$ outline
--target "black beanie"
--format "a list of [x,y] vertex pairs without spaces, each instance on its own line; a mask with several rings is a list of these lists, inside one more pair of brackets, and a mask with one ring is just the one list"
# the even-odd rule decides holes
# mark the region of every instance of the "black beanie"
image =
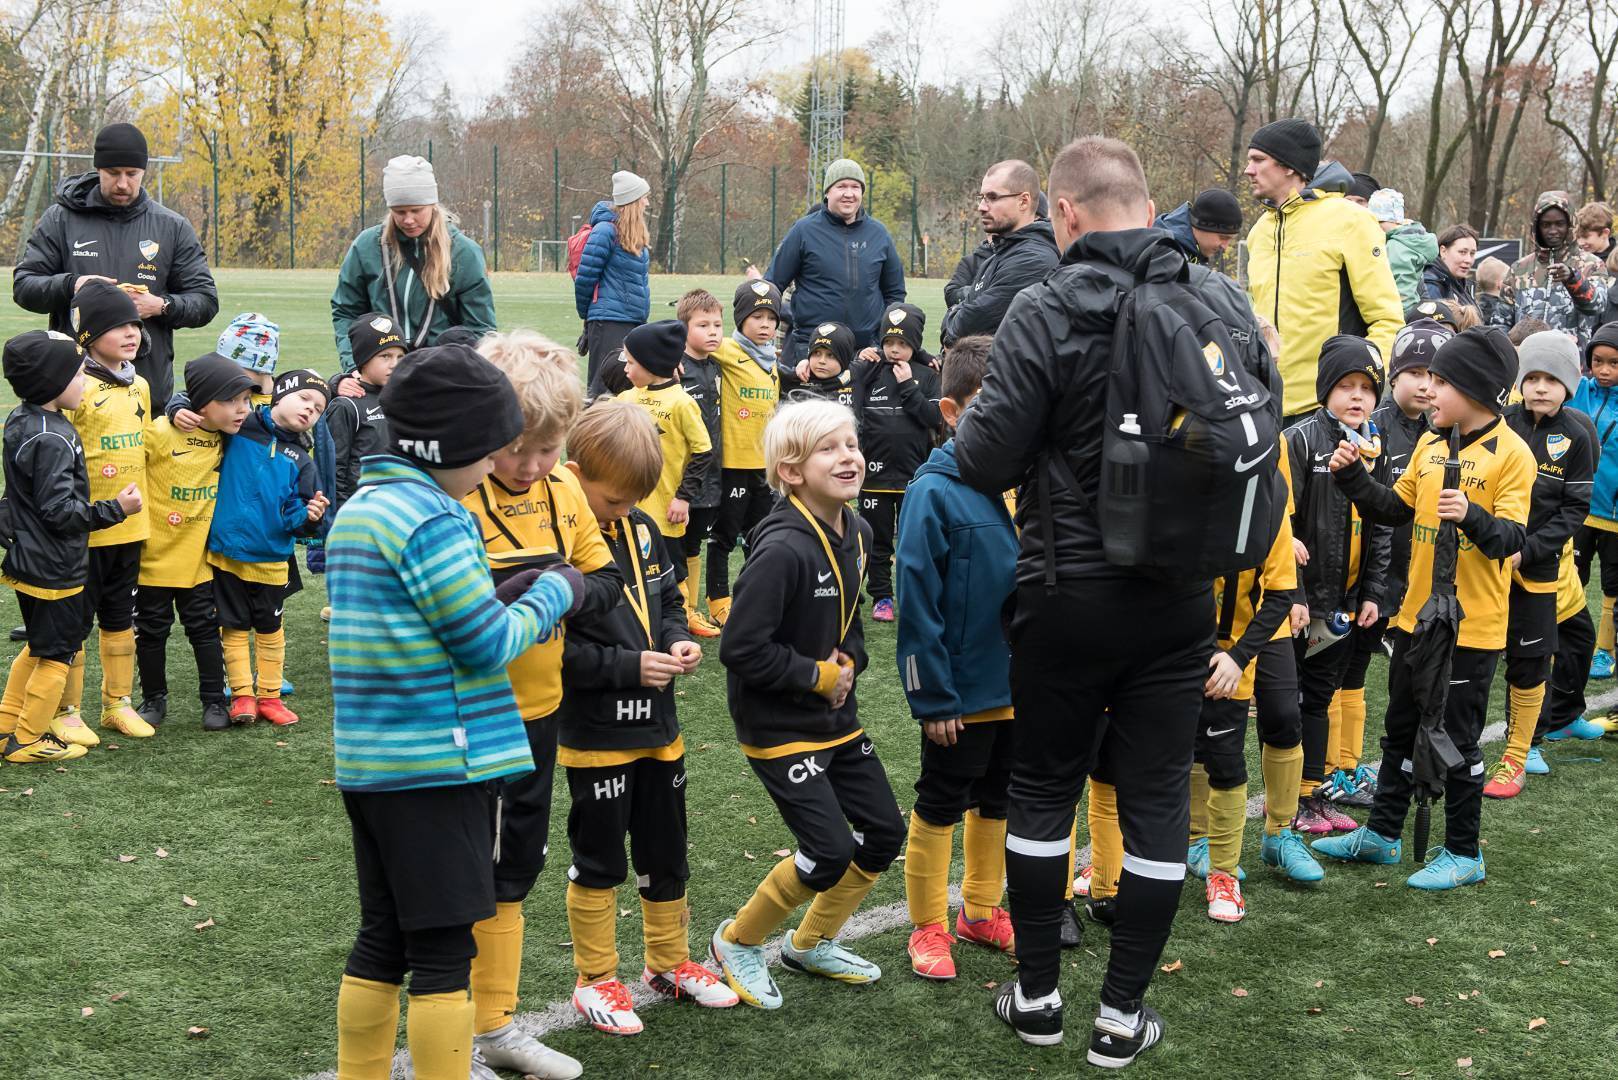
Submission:
[[1429,364],[1429,370],[1454,386],[1466,396],[1497,415],[1502,412],[1517,381],[1519,358],[1506,333],[1496,326],[1477,326],[1457,334],[1445,344]]
[[523,414],[515,392],[505,374],[470,347],[461,344],[429,347],[409,353],[382,391],[381,399],[394,451],[424,467],[451,469],[470,465],[512,443],[523,433]]
[[213,401],[227,401],[246,391],[256,390],[257,382],[235,361],[216,352],[211,352],[185,363],[184,372],[184,383],[187,396],[194,410]]
[[272,405],[278,403],[284,398],[293,393],[306,390],[314,390],[320,392],[329,404],[332,392],[326,379],[311,369],[295,369],[276,376],[273,384]]
[[637,326],[626,335],[623,344],[625,351],[643,368],[655,376],[669,378],[673,376],[685,353],[688,332],[685,324],[677,320],[665,320]]
[[741,282],[735,292],[733,302],[733,318],[736,328],[740,329],[747,318],[758,311],[765,310],[775,315],[779,324],[781,305],[781,293],[771,282],[762,279]]
[[1383,390],[1385,371],[1380,352],[1373,343],[1362,337],[1339,334],[1327,339],[1321,348],[1318,362],[1316,382],[1317,399],[1324,405],[1330,392],[1343,378],[1356,373],[1366,375],[1372,383],[1373,398],[1379,400]]
[[139,129],[129,123],[115,123],[103,127],[97,134],[94,141],[93,165],[96,169],[131,168],[146,169],[148,165],[148,145],[145,137]]
[[1373,176],[1365,172],[1356,172],[1352,174],[1353,180],[1348,189],[1346,195],[1364,199],[1368,201],[1373,194],[1382,187],[1379,181]]
[[1406,310],[1405,317],[1407,324],[1419,321],[1430,321],[1454,332],[1455,328],[1455,319],[1453,310],[1448,302],[1442,300],[1424,299]]
[[141,320],[133,301],[126,291],[108,281],[88,281],[74,294],[70,310],[70,323],[74,330],[78,345],[86,347],[108,331],[129,324],[140,324]]
[[59,397],[73,380],[83,363],[83,350],[70,338],[56,331],[30,330],[6,340],[0,359],[0,367],[13,390],[20,399],[31,404],[45,405]]
[[355,372],[378,353],[389,348],[407,349],[398,327],[388,315],[371,312],[356,317],[349,326],[348,335]]
[[1455,335],[1452,329],[1431,319],[1420,318],[1403,326],[1397,334],[1389,367],[1390,381],[1404,371],[1416,368],[1429,368],[1438,350]]
[[917,306],[907,303],[900,303],[889,306],[884,315],[882,326],[882,341],[897,336],[911,347],[913,354],[921,352],[925,323],[925,313]]
[[806,355],[822,348],[831,351],[838,361],[841,369],[845,371],[851,366],[855,352],[855,341],[853,333],[848,327],[836,322],[825,322],[817,326],[809,344]]
[[1243,220],[1239,204],[1234,195],[1221,187],[1200,192],[1190,205],[1190,222],[1194,228],[1222,235],[1234,235],[1241,231]]
[[1263,126],[1254,133],[1250,141],[1250,147],[1261,151],[1301,176],[1306,184],[1319,168],[1322,149],[1321,135],[1313,125],[1299,118],[1284,118]]
[[483,335],[462,326],[452,326],[443,331],[434,341],[434,345],[464,345],[475,349],[483,339]]

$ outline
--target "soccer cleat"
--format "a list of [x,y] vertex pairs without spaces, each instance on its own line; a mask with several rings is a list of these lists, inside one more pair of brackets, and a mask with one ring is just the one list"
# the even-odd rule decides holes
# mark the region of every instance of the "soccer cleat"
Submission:
[[916,929],[910,936],[907,948],[913,973],[922,978],[943,981],[955,979],[957,973],[952,952],[953,939],[947,931],[944,923],[933,923]]
[[258,720],[258,699],[248,695],[239,695],[232,698],[229,708],[229,719],[232,724],[250,724]]
[[258,698],[257,703],[257,714],[259,718],[266,720],[278,727],[292,726],[300,721],[298,715],[287,708],[279,698]]
[[167,693],[143,699],[136,711],[146,722],[155,728],[163,723],[166,718],[167,706]]
[[1082,927],[1078,917],[1076,904],[1069,900],[1062,907],[1059,935],[1060,948],[1066,949],[1079,947],[1082,943]]
[[27,744],[19,743],[15,734],[8,736],[0,753],[6,761],[19,764],[58,763],[75,760],[84,756],[88,751],[83,745],[69,744],[47,730],[39,739]]
[[1109,927],[1114,926],[1116,921],[1116,897],[1108,897],[1099,899],[1093,898],[1086,901],[1085,906],[1086,912],[1093,921]]
[[1387,865],[1397,864],[1402,858],[1402,839],[1389,840],[1370,830],[1368,826],[1363,826],[1345,835],[1322,838],[1312,842],[1311,848],[1322,855],[1339,860]]
[[1547,733],[1543,738],[1547,741],[1559,741],[1572,740],[1593,741],[1601,738],[1605,732],[1605,728],[1581,716],[1565,726]]
[[657,993],[678,1000],[690,1000],[705,1008],[729,1008],[739,1003],[739,996],[717,975],[706,967],[692,960],[688,959],[673,970],[663,973],[655,973],[648,969],[643,970],[642,982]]
[[1485,865],[1482,857],[1472,858],[1457,855],[1441,847],[1424,867],[1407,878],[1406,885],[1426,891],[1443,891],[1485,881]]
[[712,621],[722,628],[726,625],[731,604],[731,598],[727,596],[718,598],[710,597],[707,602],[708,614]]
[[202,727],[204,731],[214,732],[228,729],[232,724],[230,712],[223,702],[216,701],[203,704]]
[[156,729],[138,714],[130,703],[130,698],[126,696],[105,704],[100,720],[100,726],[104,729],[110,729],[131,738],[148,738],[156,735]]
[[1164,1033],[1164,1025],[1160,1016],[1150,1007],[1142,1005],[1137,1026],[1132,1031],[1122,1022],[1099,1015],[1094,1024],[1087,1060],[1093,1065],[1104,1068],[1122,1068],[1132,1064],[1138,1055],[1160,1042]]
[[635,1012],[628,988],[614,976],[596,983],[576,986],[572,998],[575,1009],[596,1029],[609,1034],[625,1036],[639,1034],[644,1027]]
[[958,913],[955,930],[956,935],[960,940],[970,942],[1003,952],[1015,953],[1014,933],[1008,911],[1002,907],[995,907],[991,916],[980,920],[971,920],[966,917],[964,909]]
[[1320,804],[1323,815],[1333,832],[1342,832],[1351,831],[1359,827],[1359,823],[1341,809],[1340,805],[1321,800]]
[[841,982],[858,985],[876,982],[882,977],[880,967],[844,948],[831,939],[823,939],[807,950],[800,950],[794,945],[793,933],[789,932],[782,939],[781,950],[782,965],[790,970],[817,975]]
[[1309,796],[1299,799],[1298,811],[1291,825],[1293,830],[1304,833],[1325,834],[1334,831],[1331,819],[1327,815],[1325,802],[1313,796]]
[[1587,718],[1591,724],[1601,729],[1604,735],[1613,735],[1618,734],[1618,714],[1609,713]]
[[758,1008],[772,1010],[781,1007],[782,998],[774,980],[769,974],[763,947],[743,945],[726,940],[722,934],[735,920],[726,918],[712,936],[710,947],[713,959],[727,983],[743,1002]]
[[1552,771],[1546,761],[1540,748],[1536,746],[1531,748],[1527,756],[1524,767],[1527,774],[1532,775],[1547,775]]
[[1590,671],[1590,679],[1603,679],[1612,678],[1614,674],[1615,663],[1613,653],[1603,649],[1597,649],[1593,656]]
[[1072,883],[1073,895],[1077,897],[1087,897],[1089,893],[1093,867],[1085,865],[1074,878]]
[[692,611],[688,617],[688,629],[695,637],[712,639],[721,635],[722,628],[707,615],[698,611]]
[[895,609],[892,599],[884,598],[876,601],[873,608],[872,617],[874,621],[883,622],[895,622]]
[[295,688],[290,679],[283,677],[279,695],[284,699],[295,695]]
[[84,722],[78,706],[69,706],[53,719],[48,727],[49,732],[65,743],[90,748],[99,745],[100,737]]
[[1509,757],[1503,757],[1491,767],[1488,774],[1489,778],[1483,790],[1483,795],[1488,798],[1507,799],[1515,797],[1523,790],[1527,776],[1525,767],[1517,763]]
[[532,1036],[518,1029],[513,1022],[502,1027],[473,1037],[474,1053],[480,1055],[486,1068],[507,1070],[542,1080],[573,1080],[583,1074],[582,1065],[571,1057],[548,1047]]
[[1036,1004],[1019,1001],[1019,982],[1015,977],[1002,985],[996,996],[993,1007],[996,1015],[1015,1030],[1021,1040],[1032,1045],[1046,1046],[1060,1044],[1062,1040],[1062,1004],[1059,992],[1054,991]]
[[[470,1066],[469,1080],[500,1080],[499,1076],[488,1064],[476,1042],[476,1036],[474,1036]],[[412,1071],[408,1076],[408,1080],[416,1080]]]
[[1289,828],[1275,835],[1265,835],[1261,843],[1260,854],[1261,862],[1281,870],[1289,880],[1301,882],[1315,882],[1324,878],[1324,870],[1311,855],[1301,836]]
[[1363,766],[1352,771],[1337,769],[1314,793],[1327,802],[1353,807],[1369,808],[1374,803],[1375,785],[1375,774]]
[[1244,917],[1245,906],[1239,884],[1234,877],[1219,870],[1212,870],[1208,876],[1206,886],[1207,912],[1210,919],[1226,923],[1239,922]]
[[[1209,841],[1207,837],[1203,837],[1189,843],[1186,863],[1188,871],[1201,879],[1206,879],[1209,869]],[[1245,872],[1238,866],[1235,875],[1238,881],[1245,881]]]
[[1376,770],[1362,764],[1355,769],[1352,775],[1352,782],[1354,786],[1354,793],[1338,801],[1350,807],[1368,808],[1373,807],[1378,784],[1378,774]]

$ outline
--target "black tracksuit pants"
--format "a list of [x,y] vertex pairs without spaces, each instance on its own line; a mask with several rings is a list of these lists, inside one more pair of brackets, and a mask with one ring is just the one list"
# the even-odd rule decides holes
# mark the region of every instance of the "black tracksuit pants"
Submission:
[[866,491],[861,493],[859,500],[859,514],[871,525],[873,534],[872,549],[868,563],[866,592],[873,602],[893,598],[893,564],[898,516],[904,499],[904,492],[886,492]]
[[765,479],[765,470],[727,469],[721,472],[721,500],[717,516],[712,526],[708,544],[706,596],[710,599],[720,599],[730,596],[729,559],[739,540],[744,542],[744,558],[746,553],[745,539],[772,508],[774,496]]
[[143,699],[167,694],[166,647],[176,611],[195,658],[201,700],[204,705],[228,702],[221,641],[212,585],[210,580],[187,589],[152,586],[139,586],[134,617],[136,657]]
[[1580,717],[1586,708],[1585,692],[1595,648],[1596,634],[1594,623],[1587,609],[1580,608],[1573,616],[1557,624],[1557,649],[1553,659],[1544,702],[1532,741],[1532,745],[1539,745],[1547,733],[1561,729]]

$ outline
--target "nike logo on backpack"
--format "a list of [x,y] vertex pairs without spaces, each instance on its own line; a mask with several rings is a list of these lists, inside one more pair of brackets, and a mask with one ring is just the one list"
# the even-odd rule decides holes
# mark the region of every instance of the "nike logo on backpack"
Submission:
[[1234,467],[1236,472],[1243,473],[1250,470],[1257,465],[1266,460],[1274,447],[1270,447],[1257,457],[1250,460],[1238,457]]

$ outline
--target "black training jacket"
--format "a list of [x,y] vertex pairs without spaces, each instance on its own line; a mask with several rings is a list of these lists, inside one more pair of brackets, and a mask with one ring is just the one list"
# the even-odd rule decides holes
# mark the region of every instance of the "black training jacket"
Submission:
[[90,501],[88,476],[82,447],[75,426],[61,414],[24,402],[11,411],[4,425],[3,442],[6,511],[13,536],[0,567],[9,578],[44,589],[63,589],[85,585],[89,532],[119,524],[127,517],[116,500]]
[[[564,693],[558,711],[558,742],[577,750],[637,749],[669,745],[679,734],[673,682],[661,690],[640,685],[640,655],[646,651],[666,652],[677,642],[691,640],[670,548],[649,515],[635,507],[626,518],[602,530],[626,589],[614,606],[593,615],[581,612],[568,619],[564,641],[562,674]],[[642,624],[630,600],[643,605],[650,629]]]
[[859,729],[855,692],[851,691],[840,710],[813,689],[820,675],[816,664],[840,650],[854,660],[856,677],[869,663],[857,604],[872,535],[870,525],[843,507],[841,538],[822,522],[819,526],[837,559],[833,567],[816,529],[793,501],[781,499],[750,535],[747,559],[737,579],[719,655],[727,671],[728,702],[740,744],[763,748],[804,741],[828,742]]
[[[1356,538],[1349,529],[1352,507],[1349,497],[1333,482],[1328,462],[1344,437],[1338,422],[1322,407],[1283,433],[1288,442],[1294,510],[1292,521],[1295,539],[1303,541],[1309,552],[1309,562],[1298,571],[1305,601],[1314,615],[1326,615],[1335,610],[1354,610],[1367,601],[1383,606],[1391,546],[1391,529],[1363,522]],[[1390,484],[1386,445],[1369,467],[1370,477],[1382,487]],[[1348,586],[1350,557],[1353,546],[1358,545],[1359,578],[1353,591]]]
[[857,361],[853,370],[855,405],[860,445],[868,466],[862,490],[872,492],[902,493],[932,449],[935,435],[943,423],[939,407],[940,379],[929,355],[919,351],[910,362],[911,378],[900,383],[895,376],[893,364],[886,361],[871,362]]
[[780,366],[780,397],[784,400],[804,400],[812,398],[820,398],[837,402],[853,409],[856,402],[856,392],[852,370],[846,368],[837,375],[822,379],[812,375],[800,382],[792,368]]
[[946,349],[960,338],[976,334],[995,334],[1004,318],[1011,301],[1023,288],[1041,281],[1058,265],[1059,253],[1050,221],[1037,219],[1022,228],[995,238],[986,257],[976,261],[970,285],[957,293],[958,301],[950,307],[941,325],[941,340]]
[[330,513],[335,514],[353,494],[359,481],[361,457],[390,452],[389,434],[381,401],[381,389],[361,380],[359,384],[365,391],[364,397],[355,399],[335,394],[324,417],[334,443],[334,459],[337,488]]
[[960,259],[944,289],[944,297],[947,308],[952,308],[965,300],[970,293],[972,284],[976,277],[979,266],[993,254],[993,241],[987,238]]
[[681,383],[686,392],[697,404],[712,446],[712,465],[705,470],[700,488],[689,501],[692,508],[715,508],[720,505],[722,490],[720,463],[722,459],[721,388],[721,375],[719,363],[711,357],[699,359],[686,354],[682,361]]
[[[1424,416],[1412,420],[1389,398],[1373,413],[1372,420],[1381,434],[1383,445],[1383,457],[1388,461],[1388,485],[1393,487],[1408,469],[1416,443],[1430,428]],[[1393,527],[1390,539],[1388,569],[1383,589],[1382,614],[1391,618],[1399,610],[1407,589],[1411,542],[1411,525]]]
[[1519,572],[1524,580],[1551,584],[1557,581],[1562,550],[1589,513],[1595,468],[1599,453],[1593,421],[1580,411],[1565,405],[1554,417],[1538,419],[1519,402],[1508,407],[1502,415],[1509,427],[1522,437],[1535,457],[1536,470]]

